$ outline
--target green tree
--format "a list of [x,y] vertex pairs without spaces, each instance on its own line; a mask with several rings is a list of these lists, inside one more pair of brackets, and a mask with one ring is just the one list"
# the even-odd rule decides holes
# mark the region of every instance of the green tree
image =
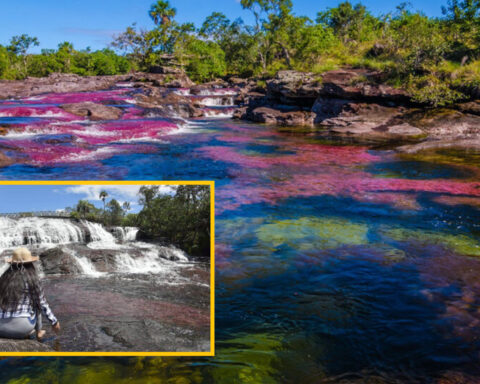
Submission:
[[188,63],[186,67],[187,73],[194,81],[205,82],[224,75],[226,74],[226,70],[225,53],[218,44],[212,41],[204,41],[193,37],[187,44],[185,51],[188,56]]
[[108,203],[107,206],[107,210],[108,224],[111,225],[117,226],[121,225],[124,214],[124,212],[119,202],[115,199],[111,199]]
[[28,56],[27,54],[30,47],[39,45],[39,41],[36,37],[32,37],[26,34],[21,35],[13,36],[10,41],[10,45],[6,49],[15,55],[19,55],[21,57],[23,65],[22,72],[23,77],[27,76]]
[[176,9],[171,6],[169,1],[164,1],[160,0],[153,4],[152,3],[149,13],[149,15],[153,21],[157,26],[170,24],[172,20],[176,15]]
[[159,190],[159,186],[141,186],[139,190],[140,199],[139,200],[139,204],[146,206],[148,208],[150,205],[152,201],[156,196]]
[[[145,205],[136,218],[136,223],[140,228],[143,233],[153,239],[163,239],[178,246],[191,255],[208,256],[210,253],[210,191],[208,186],[196,186],[179,186],[174,196],[168,195],[157,195]],[[146,202],[143,198],[139,202]]]
[[103,210],[105,216],[106,208],[106,198],[108,197],[108,193],[104,190],[102,190],[99,194],[100,201],[101,199],[103,203]]
[[77,204],[75,208],[75,212],[77,212],[82,219],[86,219],[89,214],[93,214],[97,211],[96,210],[95,206],[86,200],[80,200]]
[[317,23],[327,26],[333,29],[335,35],[339,37],[343,43],[354,41],[363,41],[373,37],[380,24],[379,20],[370,14],[364,5],[359,3],[353,6],[349,1],[341,3],[335,8],[330,8],[326,11],[317,13]]

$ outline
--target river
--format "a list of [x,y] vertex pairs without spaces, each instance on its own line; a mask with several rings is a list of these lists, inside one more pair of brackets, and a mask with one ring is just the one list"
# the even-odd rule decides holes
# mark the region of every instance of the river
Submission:
[[[0,147],[23,162],[0,169],[1,179],[63,179],[216,180],[216,356],[211,358],[111,359],[3,359],[2,371],[6,381],[34,377],[40,382],[49,382],[49,376],[75,383],[85,377],[104,382],[151,382],[189,378],[194,382],[308,383],[329,382],[427,382],[448,383],[480,380],[480,280],[480,153],[454,150],[410,155],[397,154],[393,147],[363,146],[336,140],[311,129],[271,127],[216,118],[180,122],[159,117],[143,118],[124,88],[85,95],[54,95],[3,105],[3,117],[19,129],[0,139]],[[68,99],[94,98],[125,107],[129,114],[121,122],[85,123],[54,109],[56,104]],[[35,105],[33,112],[24,112],[29,103]],[[18,108],[7,117],[6,109]]]

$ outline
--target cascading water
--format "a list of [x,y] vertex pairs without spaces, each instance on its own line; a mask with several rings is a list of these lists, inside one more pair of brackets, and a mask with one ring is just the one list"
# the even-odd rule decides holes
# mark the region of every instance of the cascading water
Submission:
[[189,262],[188,257],[184,252],[173,246],[163,246],[135,241],[138,231],[137,227],[111,227],[113,234],[100,224],[87,221],[75,221],[67,219],[29,217],[14,219],[0,216],[0,253],[8,254],[7,250],[22,246],[42,252],[50,248],[61,246],[63,252],[69,255],[78,268],[81,274],[92,277],[102,276],[106,272],[99,271],[89,256],[93,251],[102,256],[102,249],[106,254],[113,255],[113,260],[110,272],[115,273],[154,273],[171,272],[173,268],[181,262]]
[[53,219],[33,217],[21,218],[17,220],[4,217],[0,217],[0,249],[6,249],[26,245],[34,247],[43,246],[52,246],[56,244],[79,243],[86,241],[86,233],[77,224],[70,220],[64,219]]
[[111,230],[116,239],[122,243],[135,241],[138,232],[138,228],[134,227],[115,227]]

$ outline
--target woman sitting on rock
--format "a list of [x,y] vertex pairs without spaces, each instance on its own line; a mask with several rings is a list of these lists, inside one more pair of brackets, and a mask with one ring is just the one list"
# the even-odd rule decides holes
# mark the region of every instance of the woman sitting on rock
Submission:
[[41,340],[45,334],[45,330],[42,330],[42,311],[50,322],[55,332],[60,331],[60,324],[52,312],[46,300],[40,285],[39,277],[35,268],[33,262],[38,260],[38,257],[33,257],[28,249],[24,248],[19,248],[13,252],[13,256],[6,261],[11,265],[0,278],[0,337],[20,339],[29,337],[35,331],[38,340]]

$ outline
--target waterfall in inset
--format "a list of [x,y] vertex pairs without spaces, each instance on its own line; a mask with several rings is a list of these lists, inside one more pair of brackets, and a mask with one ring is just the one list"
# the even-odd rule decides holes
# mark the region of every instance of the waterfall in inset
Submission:
[[139,230],[135,227],[115,227],[111,230],[113,230],[113,234],[117,240],[123,243],[128,242],[132,242],[136,240],[136,237]]
[[56,219],[31,217],[16,219],[12,219],[4,217],[0,217],[0,248],[6,249],[25,245],[34,246],[45,246],[58,244],[79,243],[86,241],[86,233],[76,224],[70,220],[64,219]]
[[[170,245],[160,245],[136,241],[137,234],[139,229],[135,227],[116,227],[106,228],[102,225],[84,220],[79,221],[61,218],[26,217],[16,219],[5,217],[0,217],[0,252],[5,256],[9,256],[14,248],[25,246],[39,254],[51,248],[59,247],[64,256],[77,267],[72,269],[77,273],[91,277],[98,277],[110,273],[162,273],[172,274],[175,267],[189,262],[189,258],[182,250]],[[47,271],[51,266],[51,262],[44,273],[60,273]],[[37,266],[43,274],[42,262]]]

